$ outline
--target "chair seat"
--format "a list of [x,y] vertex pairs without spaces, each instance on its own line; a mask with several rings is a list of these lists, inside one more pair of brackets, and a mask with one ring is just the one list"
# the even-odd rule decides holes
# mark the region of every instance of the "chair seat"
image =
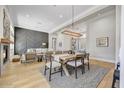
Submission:
[[[69,65],[75,67],[75,61],[71,61],[67,63]],[[77,61],[76,64],[77,68],[78,67],[82,65],[82,62],[81,61]]]
[[[52,68],[60,67],[62,65],[58,62],[54,61],[52,61]],[[46,66],[49,68],[50,68],[50,64],[51,64],[49,61],[47,64],[46,62]]]

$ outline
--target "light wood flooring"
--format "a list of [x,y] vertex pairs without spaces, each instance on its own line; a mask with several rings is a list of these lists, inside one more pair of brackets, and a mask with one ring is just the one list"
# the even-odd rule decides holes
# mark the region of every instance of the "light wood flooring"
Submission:
[[[50,88],[49,82],[43,77],[45,76],[40,73],[41,67],[45,64],[42,62],[36,62],[32,63],[22,64],[19,62],[13,63],[15,62],[10,62],[12,63],[7,64],[4,74],[0,77],[0,88],[4,87],[7,88],[11,88],[9,87],[16,88]],[[110,68],[109,72],[108,72],[98,86],[98,88],[111,88],[112,82],[112,78],[114,70],[114,64],[95,60],[89,60],[91,61],[90,64],[94,64],[102,66],[106,68]]]

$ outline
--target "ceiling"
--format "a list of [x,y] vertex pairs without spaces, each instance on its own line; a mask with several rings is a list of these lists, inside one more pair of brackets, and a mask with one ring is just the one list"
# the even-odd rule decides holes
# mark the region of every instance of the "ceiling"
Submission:
[[[20,27],[33,30],[45,32],[49,32],[48,33],[56,31],[64,26],[65,26],[71,23],[72,17],[72,6],[70,5],[39,5],[9,5],[7,6],[10,14],[10,16],[12,19],[14,26],[19,27]],[[96,11],[96,9],[99,9],[105,7],[105,6],[86,5],[75,5],[74,8],[74,14],[75,20],[80,20],[78,19],[86,16],[91,13]]]

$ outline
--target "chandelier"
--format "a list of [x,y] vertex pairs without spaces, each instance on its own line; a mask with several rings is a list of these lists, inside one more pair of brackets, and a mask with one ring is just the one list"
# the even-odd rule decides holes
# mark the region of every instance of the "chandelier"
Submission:
[[68,28],[66,28],[62,33],[66,35],[68,35],[74,37],[78,37],[82,36],[82,34],[78,32],[75,32],[74,29],[74,5],[72,5],[72,21],[71,28],[66,29]]

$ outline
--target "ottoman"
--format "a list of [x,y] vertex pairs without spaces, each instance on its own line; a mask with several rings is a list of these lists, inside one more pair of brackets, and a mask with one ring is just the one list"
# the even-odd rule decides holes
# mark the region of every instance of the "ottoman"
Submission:
[[12,59],[12,62],[19,62],[20,60],[20,55],[14,55]]

